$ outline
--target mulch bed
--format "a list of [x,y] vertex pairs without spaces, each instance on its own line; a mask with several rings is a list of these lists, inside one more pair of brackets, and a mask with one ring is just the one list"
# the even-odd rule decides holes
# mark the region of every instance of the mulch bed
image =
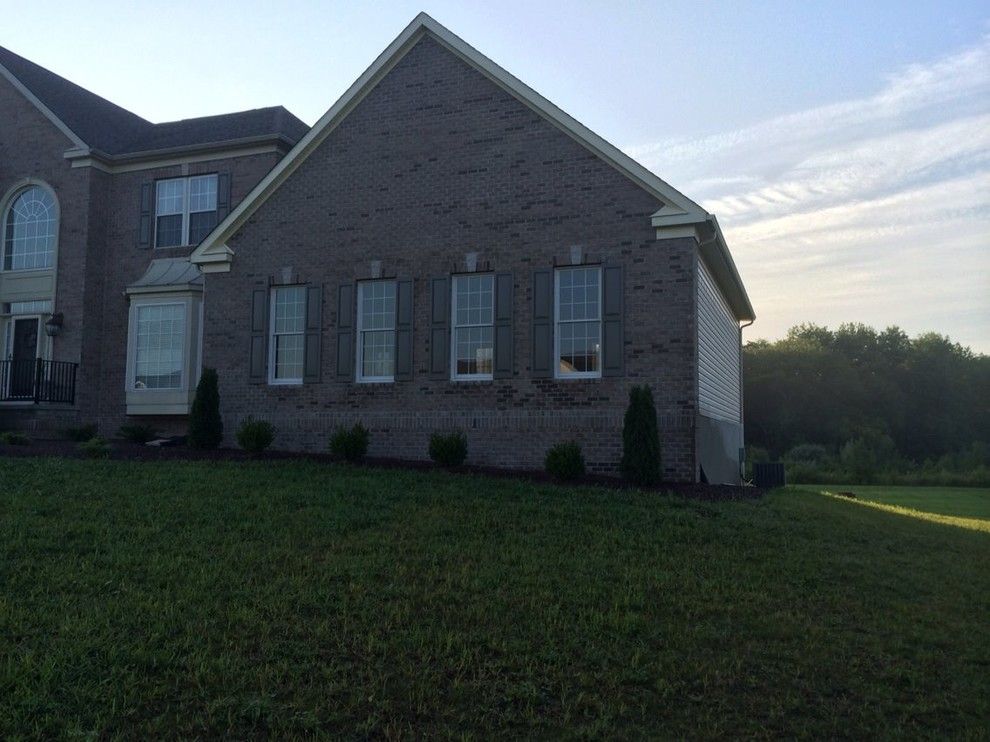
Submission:
[[[328,453],[295,452],[272,450],[253,456],[239,449],[222,448],[211,450],[194,449],[183,445],[151,446],[111,439],[109,458],[114,460],[143,461],[187,460],[194,461],[290,461],[297,460],[334,463],[339,460]],[[698,483],[664,482],[651,489],[706,501],[739,500],[759,499],[764,493],[762,489],[750,486],[714,485]],[[0,444],[0,456],[13,457],[41,457],[50,456],[80,459],[86,456],[78,450],[78,443],[59,439],[37,439],[26,445]],[[451,472],[481,475],[503,479],[523,479],[540,483],[554,483],[553,479],[543,470],[511,469],[471,465],[450,468]],[[427,471],[439,469],[433,462],[377,457],[367,457],[361,467]],[[588,474],[574,484],[599,486],[617,489],[635,489],[636,487],[618,478],[597,474]]]

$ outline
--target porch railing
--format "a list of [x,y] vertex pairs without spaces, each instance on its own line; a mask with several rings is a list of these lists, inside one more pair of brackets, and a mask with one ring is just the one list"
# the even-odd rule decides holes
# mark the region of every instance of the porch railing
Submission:
[[75,399],[75,383],[78,364],[73,362],[51,361],[38,358],[34,359],[0,361],[0,401],[17,401],[39,403],[43,402],[73,404]]

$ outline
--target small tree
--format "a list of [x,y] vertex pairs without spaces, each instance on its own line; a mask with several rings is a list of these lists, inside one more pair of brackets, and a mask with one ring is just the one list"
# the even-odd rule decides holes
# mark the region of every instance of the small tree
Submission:
[[623,453],[621,463],[621,470],[624,477],[636,484],[644,486],[656,484],[660,479],[660,447],[655,405],[650,387],[645,386],[633,386],[630,392],[629,404],[624,417],[623,438]]
[[188,442],[191,447],[203,449],[213,449],[218,447],[222,440],[222,423],[219,406],[218,377],[216,369],[204,368],[198,384],[189,419],[189,427]]

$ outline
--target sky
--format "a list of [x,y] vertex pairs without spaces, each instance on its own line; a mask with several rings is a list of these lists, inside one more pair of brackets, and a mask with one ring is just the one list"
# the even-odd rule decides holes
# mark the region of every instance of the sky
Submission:
[[933,329],[983,353],[990,353],[990,2],[776,2],[520,2],[377,2],[255,1],[101,2],[48,2],[42,29],[30,5],[0,0],[0,44],[155,122],[282,104],[309,124],[316,121],[421,9],[717,216],[758,315],[746,338],[777,338],[800,322],[897,324],[912,335]]

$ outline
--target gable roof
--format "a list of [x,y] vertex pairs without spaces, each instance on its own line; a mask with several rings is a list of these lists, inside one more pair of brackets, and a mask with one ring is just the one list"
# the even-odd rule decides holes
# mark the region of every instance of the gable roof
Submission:
[[247,139],[282,138],[292,145],[300,139],[310,127],[280,106],[157,124],[153,123],[0,46],[0,75],[6,77],[52,120],[78,148],[90,149],[110,156],[120,156],[162,149],[170,149],[231,142]]
[[425,13],[420,13],[378,57],[296,145],[217,226],[191,255],[190,260],[202,267],[205,272],[227,271],[234,252],[225,244],[278,187],[282,184],[425,34],[429,36],[535,111],[552,124],[658,199],[663,204],[651,221],[656,228],[702,225],[712,228],[729,269],[721,274],[736,284],[728,287],[727,296],[741,319],[752,319],[753,311],[714,217],[693,201],[672,187],[652,172],[576,120],[530,87],[503,69]]

